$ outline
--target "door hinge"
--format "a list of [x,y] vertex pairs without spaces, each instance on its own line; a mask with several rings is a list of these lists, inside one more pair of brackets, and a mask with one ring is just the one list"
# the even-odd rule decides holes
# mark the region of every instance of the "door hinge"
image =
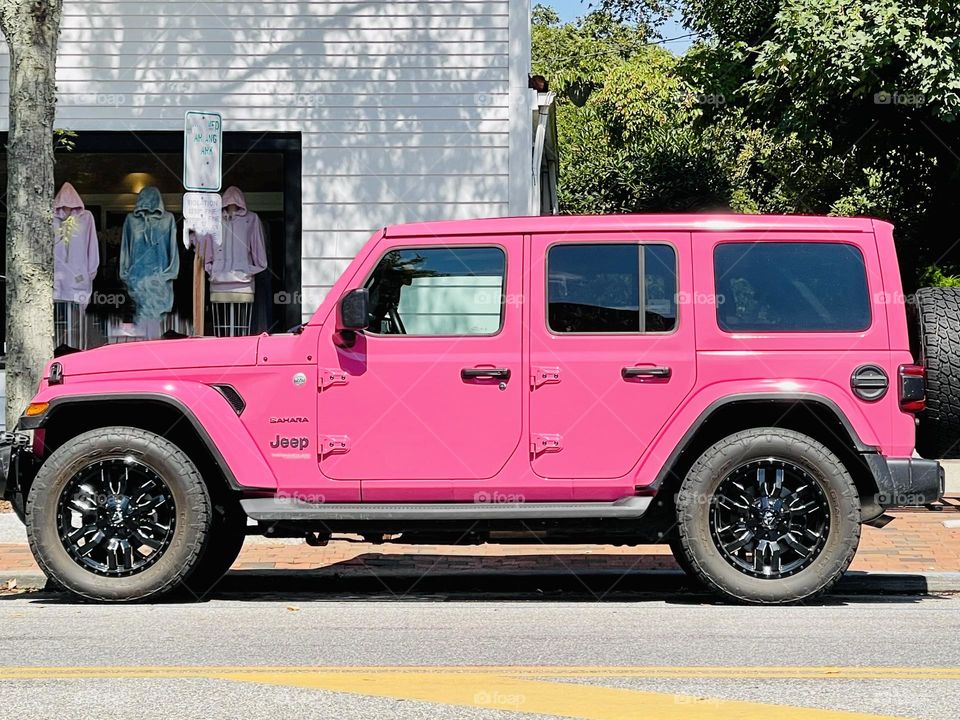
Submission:
[[560,382],[560,371],[559,367],[534,367],[532,371],[531,382],[532,389],[535,389],[544,384],[554,384]]
[[533,434],[531,442],[531,454],[536,455],[547,452],[557,452],[563,449],[562,438],[561,434]]
[[348,376],[346,372],[342,370],[336,369],[322,368],[319,373],[320,388],[322,389],[336,385],[345,385],[348,381]]
[[344,435],[328,435],[320,437],[320,448],[319,453],[321,458],[327,455],[343,453],[350,451],[350,441],[348,436]]

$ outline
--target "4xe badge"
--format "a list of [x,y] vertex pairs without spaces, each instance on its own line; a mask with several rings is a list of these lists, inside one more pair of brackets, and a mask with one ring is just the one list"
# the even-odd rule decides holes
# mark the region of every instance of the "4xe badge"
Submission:
[[309,445],[309,439],[306,437],[284,437],[277,435],[273,441],[269,443],[270,447],[275,448],[287,448],[305,450]]

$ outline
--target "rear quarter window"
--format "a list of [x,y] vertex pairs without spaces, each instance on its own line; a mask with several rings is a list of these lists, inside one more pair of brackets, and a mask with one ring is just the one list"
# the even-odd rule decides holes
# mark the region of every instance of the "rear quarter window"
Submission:
[[717,318],[720,329],[731,332],[854,332],[866,330],[872,322],[864,257],[857,247],[843,243],[763,242],[721,243],[714,250],[714,266],[717,296]]

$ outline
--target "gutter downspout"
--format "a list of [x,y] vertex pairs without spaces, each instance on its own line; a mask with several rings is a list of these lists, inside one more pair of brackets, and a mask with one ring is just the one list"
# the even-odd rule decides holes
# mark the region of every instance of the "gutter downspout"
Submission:
[[529,208],[529,215],[540,215],[542,206],[541,193],[541,168],[545,142],[549,119],[550,110],[555,98],[555,92],[537,93],[538,117],[532,159],[532,173],[531,194]]

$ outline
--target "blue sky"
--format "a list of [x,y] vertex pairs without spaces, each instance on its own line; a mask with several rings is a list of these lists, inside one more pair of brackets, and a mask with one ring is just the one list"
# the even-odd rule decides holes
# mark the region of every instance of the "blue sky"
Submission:
[[[534,4],[539,1],[556,9],[562,20],[568,21],[587,13],[590,9],[588,0],[534,0]],[[683,28],[677,16],[668,21],[661,29],[662,36],[667,39],[689,34],[689,31]],[[678,54],[684,52],[689,46],[694,38],[685,38],[662,44],[663,46]]]

